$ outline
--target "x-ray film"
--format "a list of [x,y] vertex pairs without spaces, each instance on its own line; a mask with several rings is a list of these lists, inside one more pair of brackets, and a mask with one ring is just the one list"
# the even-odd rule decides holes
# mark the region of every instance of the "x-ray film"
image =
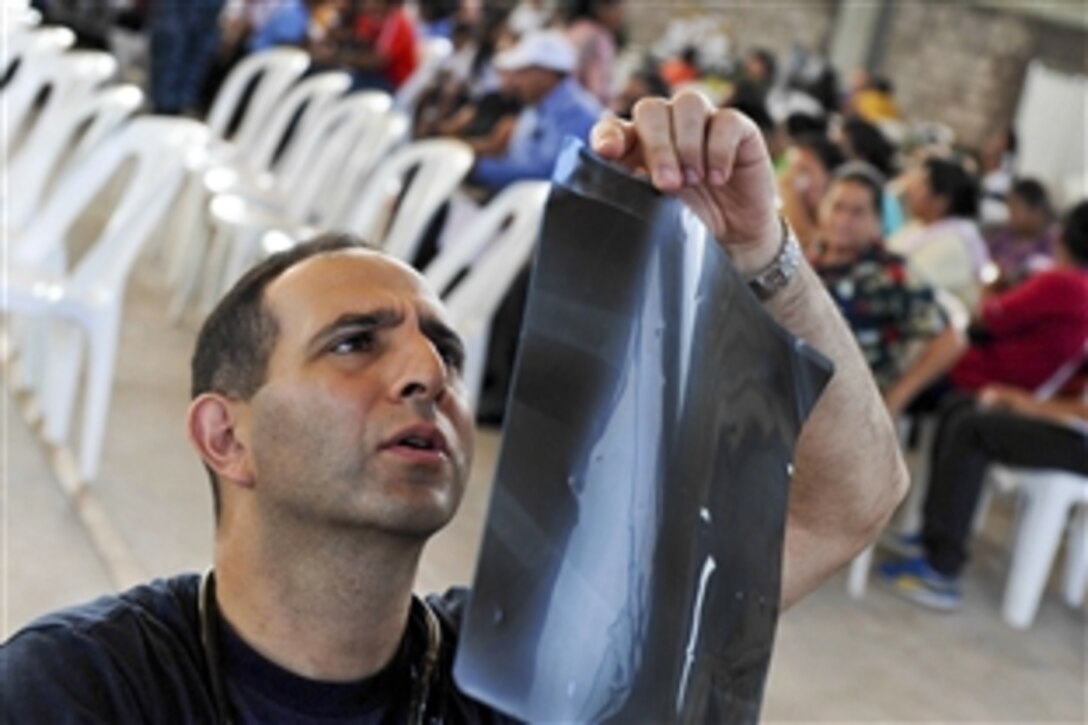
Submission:
[[772,321],[702,224],[678,201],[570,143],[557,164],[538,250],[485,535],[454,673],[463,690],[517,718],[535,722],[751,722],[758,719],[779,609],[780,573],[793,448],[801,426],[830,375],[830,363]]

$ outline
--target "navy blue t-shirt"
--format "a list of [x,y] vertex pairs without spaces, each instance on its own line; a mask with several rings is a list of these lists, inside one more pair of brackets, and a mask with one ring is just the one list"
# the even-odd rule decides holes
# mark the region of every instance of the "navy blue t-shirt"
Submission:
[[[199,575],[188,574],[143,585],[116,596],[103,597],[88,604],[47,615],[18,632],[0,648],[0,721],[7,723],[130,722],[215,722],[217,718],[210,676],[201,644],[198,610]],[[412,687],[411,668],[427,644],[411,625],[391,663],[375,676],[353,683],[328,683],[302,678],[269,661],[245,644],[221,617],[218,621],[219,662],[225,677],[233,722],[348,723],[405,723]],[[442,624],[443,643],[438,679],[429,699],[428,722],[465,723],[505,723],[514,721],[461,693],[451,679],[452,663],[467,591],[455,588],[444,596],[427,598]]]

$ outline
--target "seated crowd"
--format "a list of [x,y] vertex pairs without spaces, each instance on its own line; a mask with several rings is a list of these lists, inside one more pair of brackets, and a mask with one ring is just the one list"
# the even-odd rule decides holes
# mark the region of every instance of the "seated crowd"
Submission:
[[[749,116],[761,129],[777,170],[781,209],[853,331],[893,417],[932,415],[938,420],[923,530],[914,538],[915,556],[882,569],[898,590],[923,603],[948,608],[959,602],[958,576],[966,557],[966,536],[988,461],[1067,468],[1088,474],[1085,434],[1068,423],[1088,421],[1083,397],[1088,318],[1088,202],[1060,215],[1042,182],[1017,176],[1015,133],[1000,128],[976,155],[941,143],[897,144],[910,109],[899,106],[890,80],[858,71],[841,93],[827,63],[804,63],[805,70],[785,78],[773,53],[756,47],[736,62],[722,101]],[[704,79],[698,52],[693,46],[662,62],[653,58],[620,77],[624,0],[499,3],[421,2],[415,18],[396,0],[240,0],[227,6],[217,63],[277,44],[307,48],[318,66],[350,69],[357,88],[399,89],[419,65],[420,39],[430,36],[448,37],[454,50],[419,96],[413,119],[414,137],[459,137],[471,146],[477,158],[468,182],[482,199],[521,179],[547,179],[565,135],[586,136],[605,108],[628,119],[642,97],[665,94]],[[517,314],[505,336],[516,340]]]

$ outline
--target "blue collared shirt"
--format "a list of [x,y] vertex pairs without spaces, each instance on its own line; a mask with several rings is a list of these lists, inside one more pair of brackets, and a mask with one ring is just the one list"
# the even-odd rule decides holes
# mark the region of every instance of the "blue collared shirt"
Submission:
[[280,45],[299,45],[305,42],[310,20],[310,12],[301,0],[286,0],[280,8],[269,16],[261,26],[254,32],[249,41],[249,48],[251,52],[261,50]]
[[476,183],[494,189],[501,188],[515,181],[527,179],[549,179],[565,135],[570,134],[587,142],[592,127],[599,117],[602,110],[600,104],[571,77],[567,77],[537,104],[522,110],[505,155],[477,160],[471,179]]

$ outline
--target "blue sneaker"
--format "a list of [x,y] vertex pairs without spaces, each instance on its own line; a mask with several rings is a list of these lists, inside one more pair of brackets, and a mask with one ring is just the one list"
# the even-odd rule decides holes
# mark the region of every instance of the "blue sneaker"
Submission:
[[941,575],[930,566],[925,558],[921,556],[881,565],[878,570],[881,579],[890,585],[896,593],[921,605],[941,611],[952,611],[958,609],[962,600],[959,578]]
[[878,539],[877,546],[893,553],[902,558],[911,559],[924,556],[921,530],[914,533],[897,533],[887,529]]

